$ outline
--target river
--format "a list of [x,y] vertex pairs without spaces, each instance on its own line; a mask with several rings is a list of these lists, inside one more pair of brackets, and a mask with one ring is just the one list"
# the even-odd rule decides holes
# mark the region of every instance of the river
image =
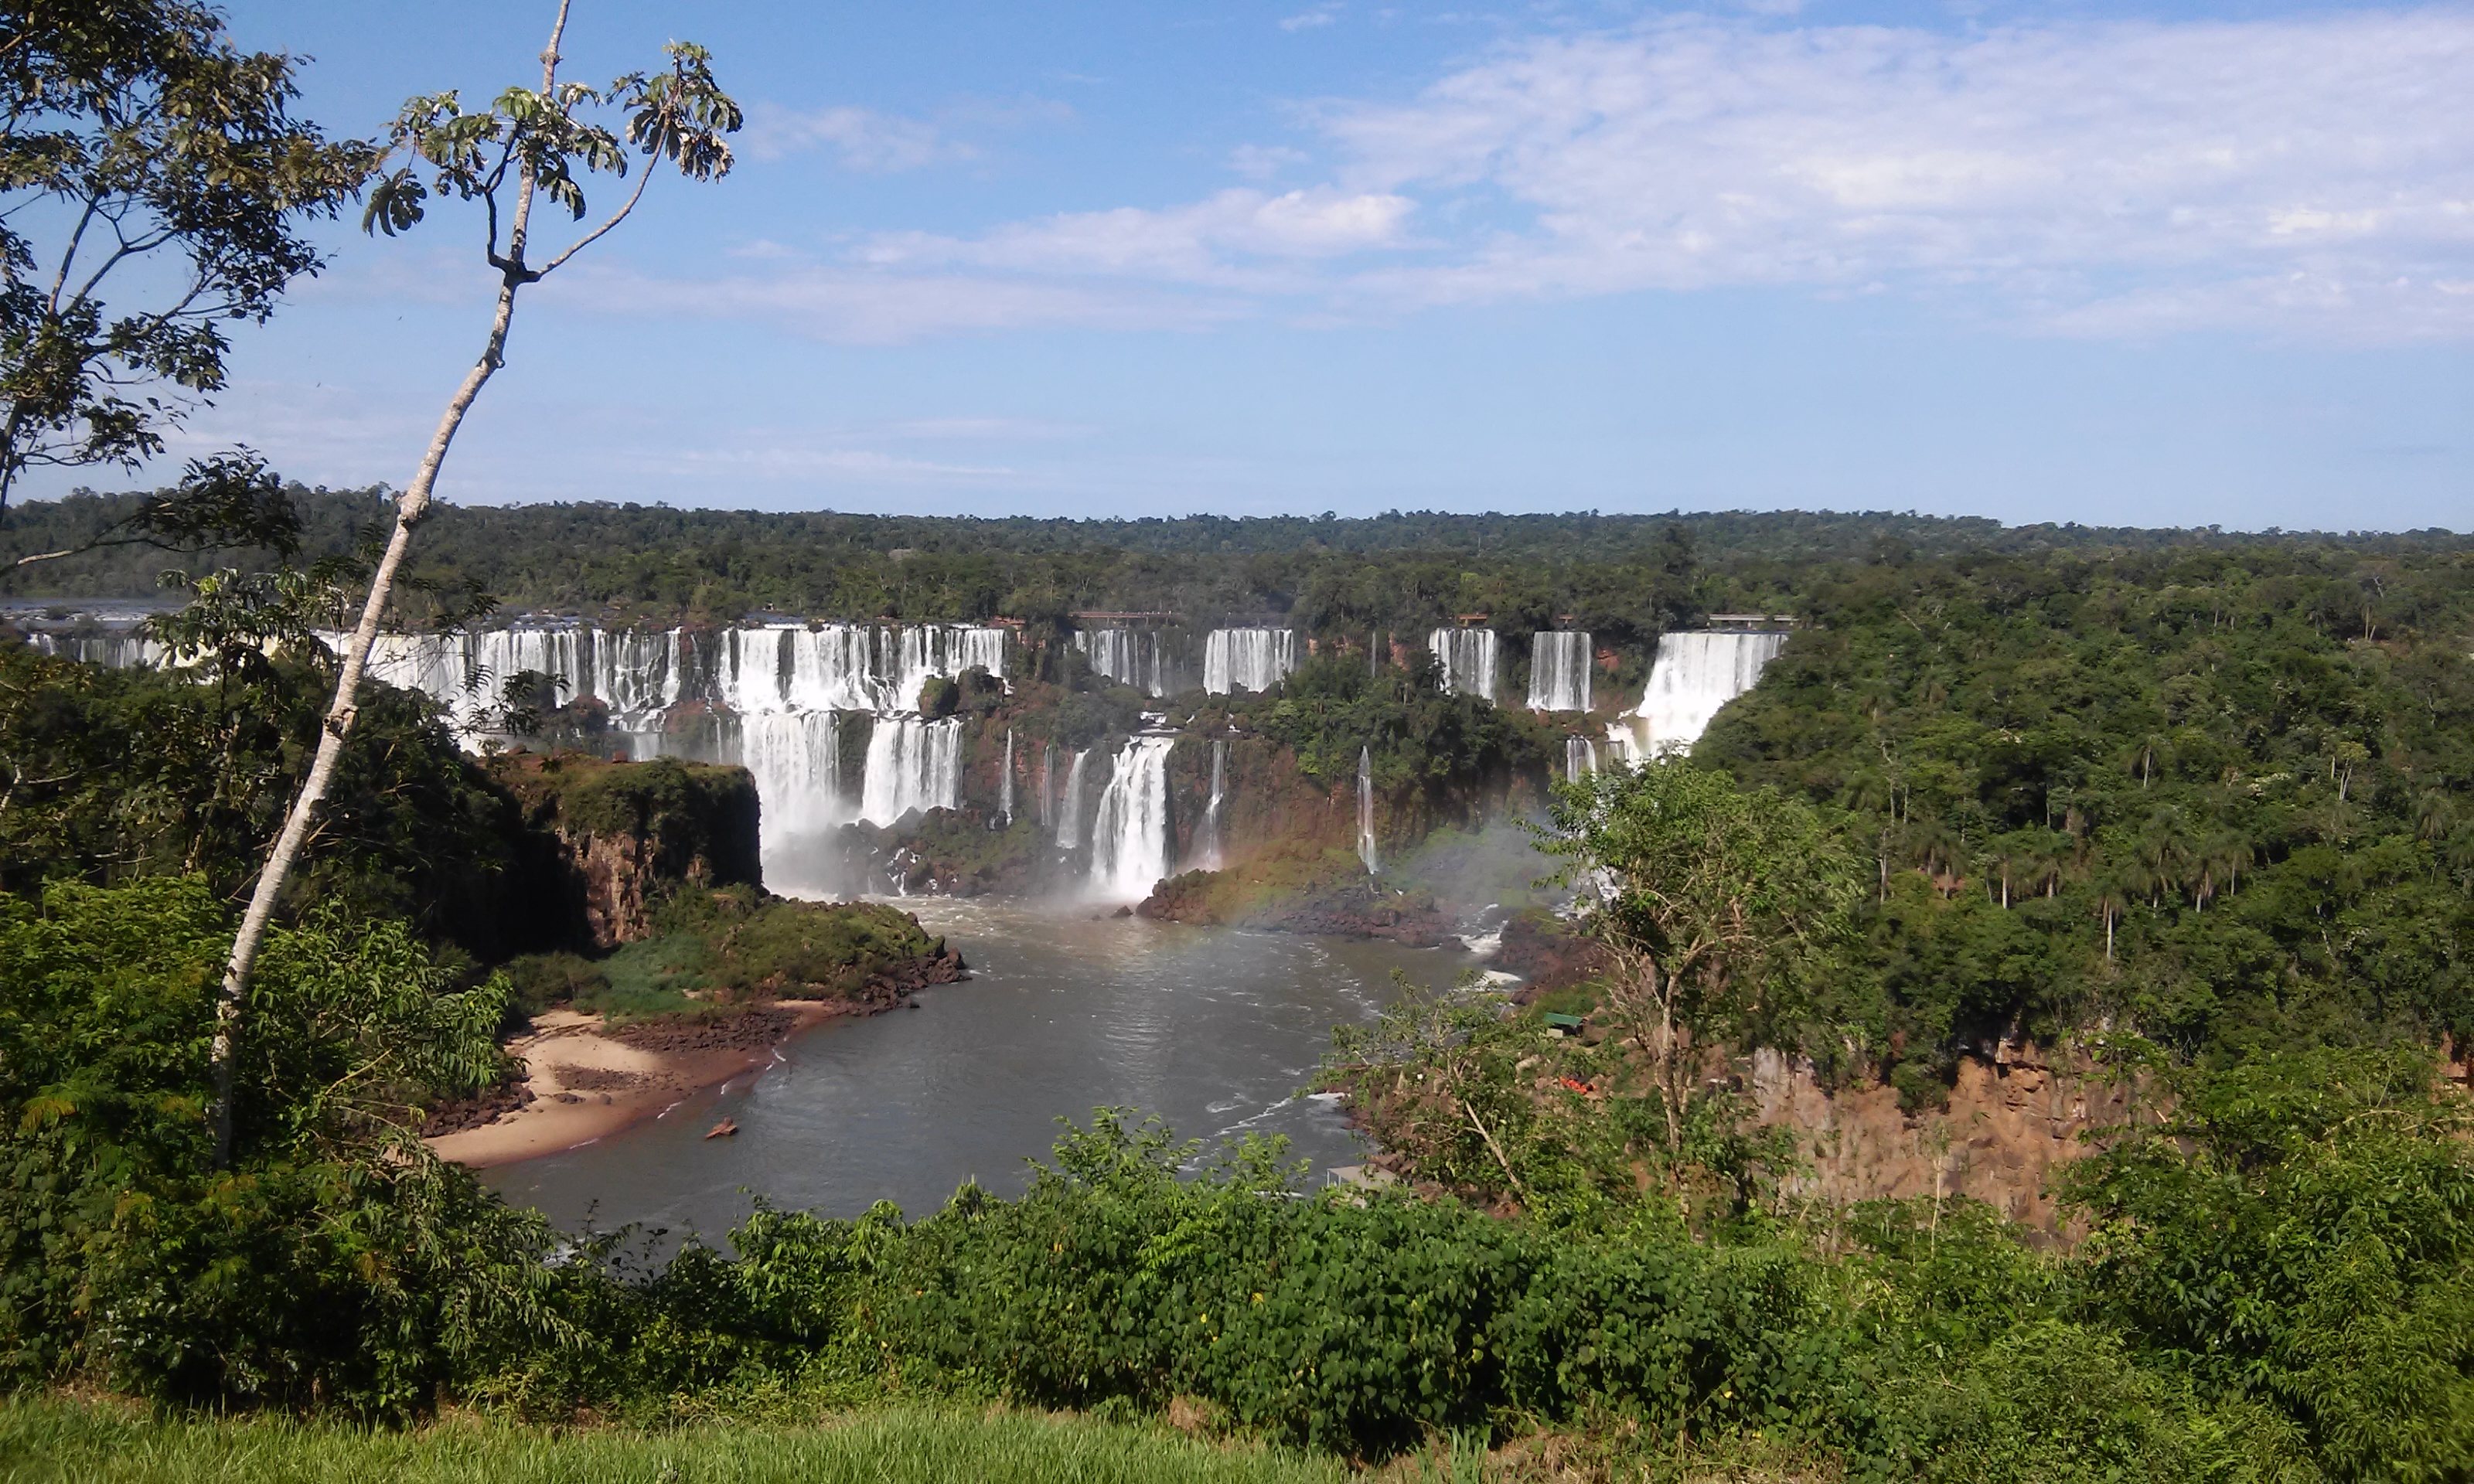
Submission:
[[[1423,984],[1446,983],[1475,961],[1463,950],[1103,919],[1021,903],[929,898],[899,903],[961,949],[974,977],[919,993],[916,1009],[824,1026],[788,1042],[770,1069],[691,1099],[662,1117],[574,1150],[488,1171],[485,1178],[511,1201],[539,1208],[565,1230],[636,1223],[717,1237],[746,1213],[753,1191],[783,1207],[851,1216],[886,1198],[916,1217],[938,1208],[967,1179],[1008,1197],[1027,1185],[1026,1159],[1048,1154],[1061,1116],[1086,1120],[1095,1106],[1129,1106],[1162,1118],[1182,1137],[1284,1136],[1318,1173],[1366,1153],[1329,1098],[1300,1096],[1338,1023],[1370,1021],[1394,993],[1394,969]],[[735,1139],[701,1137],[723,1113],[740,1123]]]

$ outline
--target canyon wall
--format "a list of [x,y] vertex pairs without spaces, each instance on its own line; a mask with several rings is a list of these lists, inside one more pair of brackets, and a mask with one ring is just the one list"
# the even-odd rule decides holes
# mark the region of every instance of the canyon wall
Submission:
[[519,753],[490,758],[487,771],[521,803],[528,826],[554,836],[565,848],[574,937],[594,947],[608,947],[647,937],[651,930],[648,904],[673,884],[761,886],[760,811],[755,781],[744,768],[687,763],[666,757],[643,763],[613,762],[573,754],[541,754]]

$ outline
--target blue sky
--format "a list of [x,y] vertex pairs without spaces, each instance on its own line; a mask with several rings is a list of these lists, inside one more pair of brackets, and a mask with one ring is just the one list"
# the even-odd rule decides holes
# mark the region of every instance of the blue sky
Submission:
[[[658,181],[637,218],[538,291],[440,486],[450,500],[605,498],[771,508],[1038,515],[1806,507],[2242,528],[2474,526],[2474,9],[1765,2],[1698,11],[1614,4],[1119,3],[726,6],[577,0],[566,51],[584,80],[652,63],[672,36],[703,41],[750,117],[737,172],[716,186]],[[450,208],[395,242],[332,230],[333,266],[265,328],[240,331],[234,388],[184,436],[183,452],[244,439],[308,482],[400,484],[484,327],[490,285],[473,219]],[[235,3],[238,39],[312,55],[304,110],[336,131],[374,132],[407,92],[533,80],[546,5]]]

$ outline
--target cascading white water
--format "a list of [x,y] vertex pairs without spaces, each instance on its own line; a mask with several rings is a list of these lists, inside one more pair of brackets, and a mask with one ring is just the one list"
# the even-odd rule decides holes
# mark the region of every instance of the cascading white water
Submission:
[[1006,733],[1001,773],[1001,786],[1000,816],[1004,826],[1010,828],[1014,816],[1014,735],[1012,727],[1008,727]]
[[880,706],[884,688],[877,683],[874,631],[862,625],[828,625],[819,627],[787,626],[728,631],[717,681],[716,701],[743,714],[788,709],[864,711],[899,708]]
[[1373,820],[1372,778],[1370,749],[1362,747],[1358,778],[1358,844],[1361,860],[1370,875],[1379,872]]
[[1044,745],[1038,794],[1038,825],[1044,831],[1055,827],[1055,775],[1058,749],[1052,740]]
[[1147,897],[1161,878],[1168,874],[1169,825],[1167,764],[1175,737],[1133,737],[1116,755],[1110,780],[1103,793],[1093,829],[1093,855],[1089,878],[1093,894],[1107,899],[1132,900]]
[[769,846],[780,836],[816,833],[846,822],[848,809],[839,790],[838,718],[832,713],[773,711],[742,716],[739,723],[739,759],[752,774],[759,795],[764,842]]
[[913,810],[959,807],[962,723],[958,718],[932,723],[916,716],[879,716],[874,722],[866,756],[860,819],[880,826],[893,824]]
[[1566,754],[1566,766],[1567,779],[1576,782],[1597,771],[1598,763],[1596,748],[1589,739],[1575,735],[1567,738]]
[[1200,829],[1196,858],[1199,869],[1216,871],[1224,868],[1225,858],[1221,823],[1225,792],[1225,771],[1229,743],[1224,738],[1212,742],[1212,766],[1209,794]]
[[1642,701],[1634,714],[1634,729],[1643,752],[1651,755],[1689,751],[1721,707],[1755,685],[1763,669],[1781,651],[1788,635],[1779,632],[1695,632],[1669,634],[1661,636]]
[[507,678],[528,670],[552,677],[560,703],[588,698],[603,703],[617,728],[631,734],[640,756],[659,754],[663,714],[687,702],[704,702],[738,721],[738,759],[755,775],[764,820],[788,831],[824,827],[851,817],[837,776],[837,715],[862,711],[878,717],[860,780],[860,817],[885,825],[910,809],[959,806],[958,722],[929,729],[909,712],[926,680],[977,667],[1004,676],[1006,631],[994,626],[774,625],[696,634],[684,630],[607,632],[579,627],[527,627],[452,635],[382,635],[372,653],[373,677],[427,694],[447,708],[468,739],[476,741]]
[[109,668],[129,668],[140,665],[161,666],[171,656],[162,646],[134,633],[93,636],[59,636],[38,633],[29,636],[29,645],[38,654]]
[[1058,812],[1055,841],[1060,850],[1071,852],[1082,844],[1080,820],[1086,764],[1094,749],[1086,749],[1074,754]]
[[899,711],[916,707],[921,687],[930,678],[957,676],[971,668],[984,668],[991,676],[1002,679],[1005,673],[1004,628],[954,626],[917,626],[879,632],[881,661],[875,707],[882,711]]
[[[1006,665],[1006,630],[980,626],[760,625],[718,631],[598,630],[585,626],[534,623],[462,634],[381,634],[371,653],[371,678],[429,695],[472,746],[485,739],[508,680],[529,671],[550,678],[558,704],[595,700],[642,758],[683,751],[739,761],[754,775],[767,836],[810,833],[847,822],[856,817],[885,826],[914,809],[960,806],[962,722],[930,723],[910,712],[926,679],[980,667],[1002,679]],[[843,784],[838,719],[856,711],[876,717],[856,791]],[[120,666],[157,660],[159,648],[128,635],[77,642],[77,658]],[[666,736],[665,721],[690,702],[707,707],[720,725],[699,735]],[[1012,817],[1010,756],[1001,812]],[[335,632],[320,637],[339,649],[351,636]]]
[[1429,647],[1443,669],[1443,686],[1446,693],[1474,695],[1491,701],[1494,699],[1498,644],[1495,633],[1486,629],[1436,629],[1429,634]]
[[1213,694],[1225,694],[1236,688],[1257,691],[1267,690],[1295,669],[1296,634],[1288,629],[1244,628],[1213,630],[1206,639],[1204,660],[1204,689]]
[[1591,703],[1591,636],[1588,632],[1543,631],[1534,634],[1528,704],[1530,709],[1545,711],[1588,711]]
[[[731,704],[725,695],[691,695],[689,635],[683,630],[601,632],[592,629],[533,627],[450,634],[380,634],[373,645],[367,673],[387,683],[426,694],[448,711],[468,737],[482,730],[482,712],[500,704],[505,683],[521,672],[546,675],[553,682],[559,705],[586,698],[599,701],[622,730],[655,729],[659,713],[687,700],[703,699]],[[320,638],[338,651],[352,638],[342,632],[321,632]]]
[[1155,631],[1135,631],[1119,628],[1077,631],[1073,636],[1074,647],[1086,657],[1094,673],[1158,698],[1169,694],[1171,683],[1166,661],[1164,636]]

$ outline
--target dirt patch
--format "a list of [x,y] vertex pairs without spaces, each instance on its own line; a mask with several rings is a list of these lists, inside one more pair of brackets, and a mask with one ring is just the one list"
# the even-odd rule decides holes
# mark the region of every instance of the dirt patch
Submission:
[[703,1051],[770,1048],[786,1037],[800,1017],[795,1012],[781,1008],[752,1007],[708,1017],[683,1017],[637,1022],[603,1031],[603,1036],[621,1044],[666,1056]]
[[1817,1082],[1811,1065],[1767,1049],[1754,1053],[1747,1084],[1760,1123],[1794,1128],[1810,1168],[1786,1184],[1787,1192],[1815,1194],[1834,1204],[1922,1196],[1964,1196],[1984,1201],[2020,1225],[2054,1243],[2071,1243],[2083,1233],[2065,1218],[2051,1189],[2053,1175],[2091,1151],[2087,1132],[2158,1114],[2163,1095],[2141,1079],[2109,1073],[2077,1053],[2048,1054],[2031,1044],[2004,1044],[1986,1058],[1963,1058],[1947,1106],[1908,1113],[1892,1088],[1872,1084],[1828,1090]]

